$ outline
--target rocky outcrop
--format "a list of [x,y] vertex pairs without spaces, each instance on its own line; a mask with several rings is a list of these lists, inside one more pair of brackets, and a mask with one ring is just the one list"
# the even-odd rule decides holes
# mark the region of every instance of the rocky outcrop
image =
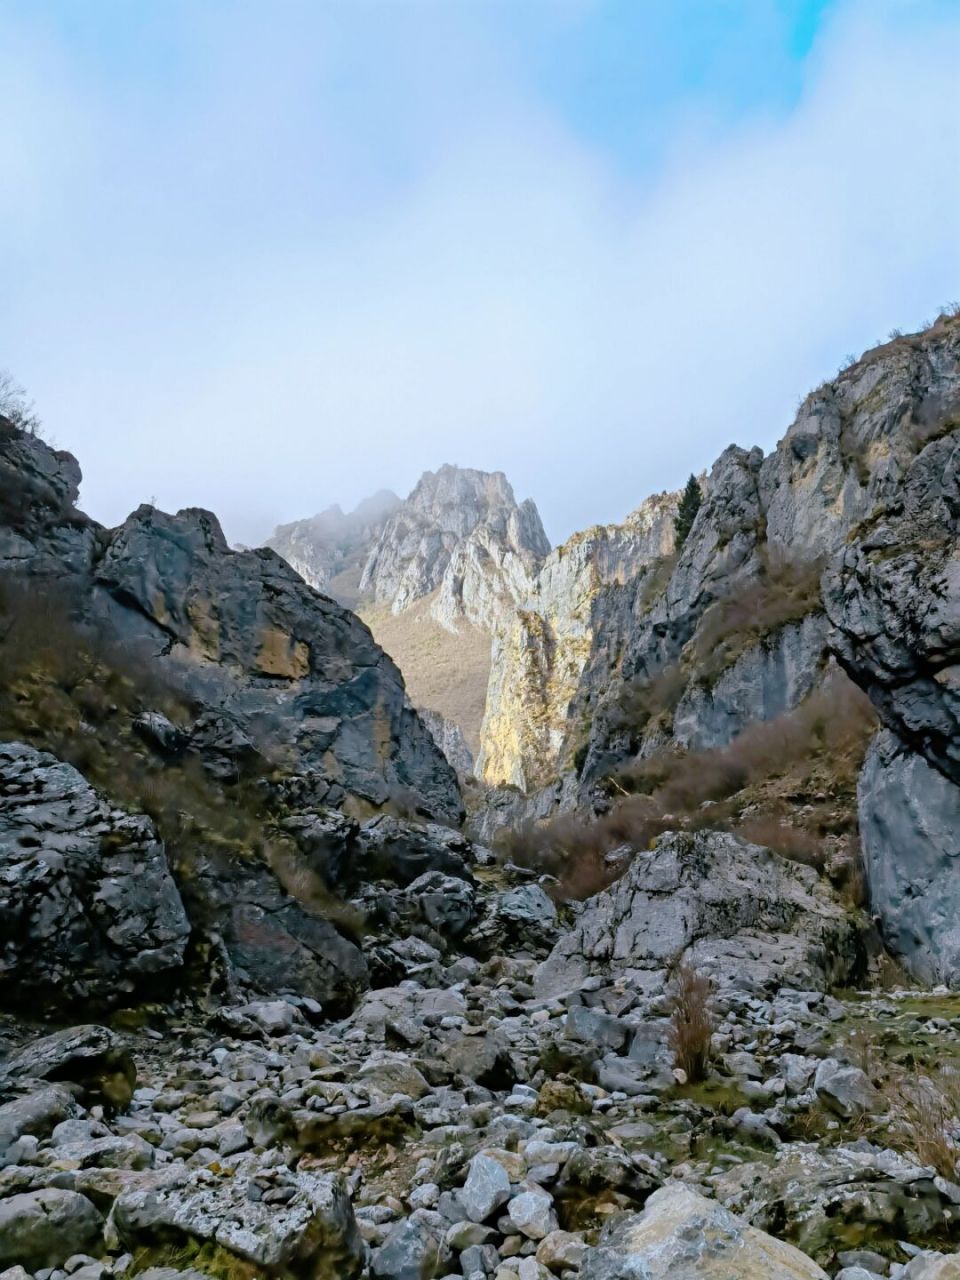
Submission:
[[775,719],[796,707],[817,685],[823,677],[826,658],[827,623],[823,613],[816,611],[753,644],[721,672],[715,682],[690,680],[673,713],[671,738],[679,746],[695,750],[705,750],[725,745],[751,724]]
[[309,585],[329,595],[347,607],[354,608],[358,602],[360,579],[371,547],[379,537],[386,521],[400,505],[401,501],[392,491],[382,490],[361,502],[350,513],[344,513],[339,506],[333,506],[313,517],[279,526],[266,544],[282,556]]
[[544,996],[576,989],[588,978],[618,972],[644,990],[661,989],[669,971],[685,958],[724,987],[761,990],[769,984],[789,980],[818,991],[854,977],[864,959],[857,926],[822,886],[815,871],[725,833],[707,831],[694,834],[670,833],[659,838],[651,851],[637,854],[623,878],[588,901],[574,928],[562,938],[537,973],[537,990]]
[[954,415],[941,425],[944,434],[926,444],[913,460],[895,496],[860,527],[825,577],[825,598],[833,630],[831,644],[851,676],[867,690],[889,728],[960,786],[960,434],[960,377],[958,373]]
[[0,985],[3,1003],[37,1011],[37,1007],[71,1007],[77,1002],[112,1005],[147,987],[171,983],[182,963],[191,928],[154,825],[145,815],[131,815],[111,807],[74,768],[23,744],[0,745]]
[[465,739],[461,727],[438,713],[427,709],[420,709],[421,718],[446,758],[459,776],[467,776],[473,773],[474,759]]
[[[960,321],[946,316],[925,332],[881,346],[806,398],[791,428],[770,455],[730,447],[717,461],[705,483],[705,498],[679,558],[597,597],[597,636],[571,707],[571,734],[581,734],[581,800],[588,801],[594,784],[625,759],[670,745],[715,745],[753,719],[779,715],[804,696],[831,649],[903,738],[949,772],[958,736],[954,668],[957,625],[957,427],[960,398]],[[647,690],[669,674],[670,702],[639,723],[624,723],[623,709],[636,690]],[[809,580],[826,563],[821,592],[810,591]],[[831,623],[828,642],[821,616],[825,610]],[[704,663],[712,668],[705,693]]]
[[488,473],[446,465],[423,476],[406,501],[387,521],[367,560],[360,586],[361,594],[397,613],[440,588],[434,611],[441,624],[455,631],[460,617],[490,630],[496,624],[501,597],[514,598],[550,549],[535,505],[528,500],[518,505],[503,473]]
[[80,471],[70,455],[55,454],[39,439],[5,429],[0,436],[0,463],[7,475],[27,474],[29,482],[6,490],[7,516],[0,522],[2,561],[25,584],[56,574],[79,614],[104,629],[109,640],[148,660],[156,672],[264,754],[290,770],[316,773],[337,786],[341,797],[353,795],[380,806],[398,789],[415,792],[426,811],[445,818],[459,818],[461,807],[455,776],[406,698],[400,673],[356,616],[313,591],[272,551],[231,552],[214,515],[195,509],[171,516],[144,505],[114,532],[98,529],[72,508]]
[[882,731],[872,743],[859,782],[860,833],[871,906],[878,920],[887,946],[917,978],[926,983],[960,986],[960,886],[957,882],[960,854],[960,789],[889,731]]

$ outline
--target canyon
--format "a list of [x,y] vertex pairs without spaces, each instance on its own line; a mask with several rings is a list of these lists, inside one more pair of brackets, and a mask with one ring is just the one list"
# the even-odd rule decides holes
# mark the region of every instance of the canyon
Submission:
[[295,1280],[606,1280],[637,1275],[685,1280],[946,1280],[960,1273],[960,890],[960,316],[946,312],[926,330],[879,345],[809,394],[772,452],[731,445],[701,477],[702,501],[684,537],[675,524],[679,494],[644,496],[622,523],[590,528],[551,549],[532,501],[517,502],[506,476],[447,466],[425,474],[405,501],[390,493],[279,528],[265,549],[232,551],[210,511],[140,508],[111,530],[81,512],[77,460],[0,416],[0,1279]]

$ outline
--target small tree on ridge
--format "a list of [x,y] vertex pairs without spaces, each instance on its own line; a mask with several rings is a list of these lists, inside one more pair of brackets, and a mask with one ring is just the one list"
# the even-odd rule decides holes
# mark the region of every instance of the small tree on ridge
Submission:
[[701,487],[695,476],[691,474],[684,489],[674,521],[674,525],[676,537],[676,549],[679,551],[686,539],[694,522],[697,513],[702,503],[703,496]]

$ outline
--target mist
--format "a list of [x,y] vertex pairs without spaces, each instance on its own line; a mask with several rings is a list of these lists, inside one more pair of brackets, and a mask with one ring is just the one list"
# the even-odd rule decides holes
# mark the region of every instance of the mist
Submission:
[[[10,75],[0,102],[0,362],[30,389],[52,439],[81,458],[85,510],[111,525],[142,501],[215,509],[232,541],[261,542],[275,525],[389,487],[404,495],[423,471],[447,462],[506,471],[519,497],[534,497],[554,542],[587,524],[620,519],[650,492],[678,486],[732,442],[770,448],[787,427],[801,395],[893,328],[916,329],[960,293],[960,130],[957,109],[960,15],[954,5],[880,3],[832,5],[787,100],[724,114],[705,113],[697,95],[635,124],[655,140],[640,163],[578,124],[546,88],[528,42],[513,37],[504,6],[247,4],[147,6],[121,51],[93,24],[81,40],[26,5],[0,10],[0,40]],[[556,4],[550,22],[576,25],[592,5]]]

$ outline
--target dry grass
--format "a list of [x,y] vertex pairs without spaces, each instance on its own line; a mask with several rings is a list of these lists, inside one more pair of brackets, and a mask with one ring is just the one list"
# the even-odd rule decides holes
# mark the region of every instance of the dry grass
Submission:
[[388,608],[361,607],[359,612],[380,645],[393,659],[401,670],[408,693],[415,706],[431,708],[459,726],[475,759],[479,753],[480,730],[485,708],[490,673],[491,643],[489,635],[465,623],[460,623],[460,634],[453,635],[440,626],[429,612],[435,596],[431,594],[398,615],[393,615]]
[[918,1158],[921,1164],[932,1166],[945,1178],[955,1181],[960,1153],[960,1076],[944,1067],[935,1077],[920,1073],[896,1075],[884,1084],[883,1091],[889,1107],[889,1135],[895,1145]]
[[693,966],[685,962],[680,964],[675,974],[670,998],[671,1018],[667,1042],[673,1054],[675,1066],[683,1070],[689,1083],[696,1083],[705,1079],[709,1068],[715,1020],[710,1007],[712,984],[709,978],[697,972]]

